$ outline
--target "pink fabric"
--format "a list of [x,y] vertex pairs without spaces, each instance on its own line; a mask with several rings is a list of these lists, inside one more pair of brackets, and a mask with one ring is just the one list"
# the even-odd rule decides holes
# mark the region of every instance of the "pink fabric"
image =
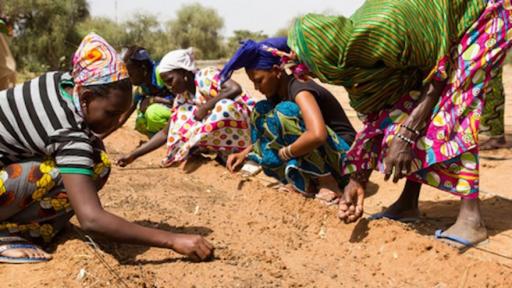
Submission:
[[195,76],[196,92],[194,96],[187,94],[177,95],[174,106],[172,110],[167,142],[167,155],[162,164],[166,166],[181,162],[187,158],[192,148],[196,147],[211,151],[230,151],[237,152],[246,148],[251,143],[250,136],[250,114],[255,102],[244,92],[233,100],[225,99],[219,101],[211,112],[201,121],[195,121],[194,114],[198,106],[215,97],[220,93],[219,70],[213,67],[207,67],[197,72]]
[[82,86],[104,84],[106,84],[129,78],[128,73],[125,65],[113,47],[108,44],[102,37],[94,33],[90,33],[83,39],[79,47],[73,56],[72,62],[73,68],[72,74],[74,82],[77,86]]
[[[413,172],[408,179],[427,184],[465,198],[478,198],[479,173],[478,136],[480,118],[489,84],[501,65],[511,44],[512,24],[512,14],[510,0],[490,0],[488,6],[479,19],[465,34],[454,51],[453,57],[446,57],[440,60],[435,78],[448,81],[446,86],[426,128],[413,147],[415,158],[413,162]],[[344,168],[345,173],[366,169],[375,169],[384,172],[384,158],[387,154],[391,142],[400,128],[400,124],[404,122],[415,107],[420,95],[420,91],[411,91],[391,108],[369,116],[364,119],[364,129],[358,133],[354,145],[347,155],[347,161]],[[452,60],[452,71],[445,71],[445,62]]]

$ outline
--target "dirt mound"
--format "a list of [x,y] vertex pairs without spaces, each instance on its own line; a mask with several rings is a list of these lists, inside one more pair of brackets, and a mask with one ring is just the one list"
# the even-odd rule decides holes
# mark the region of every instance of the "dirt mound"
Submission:
[[[208,263],[192,263],[169,250],[114,244],[95,237],[93,244],[76,225],[76,220],[59,238],[58,245],[54,245],[54,258],[50,263],[18,266],[14,265],[0,265],[1,287],[458,287],[509,287],[512,282],[512,240],[511,227],[512,203],[506,199],[512,193],[507,186],[512,160],[482,160],[483,211],[491,236],[489,245],[462,253],[436,240],[431,236],[436,228],[444,228],[453,222],[458,210],[458,202],[456,198],[426,187],[422,193],[420,206],[425,222],[409,226],[383,220],[370,222],[363,220],[347,226],[336,219],[334,207],[328,208],[315,201],[296,194],[282,193],[267,187],[268,182],[262,176],[243,182],[212,161],[202,160],[191,166],[190,174],[176,168],[157,169],[164,151],[158,151],[137,161],[131,167],[123,169],[115,167],[107,185],[101,192],[102,201],[106,209],[133,221],[146,225],[174,231],[203,234],[216,246],[216,259]],[[367,213],[379,211],[398,197],[399,187],[383,182],[381,176],[374,174],[366,205]],[[108,138],[107,145],[113,159],[135,147],[141,138],[132,128],[131,123]],[[507,158],[512,156],[511,151],[497,151],[487,156]],[[246,78],[238,78],[249,88]]]

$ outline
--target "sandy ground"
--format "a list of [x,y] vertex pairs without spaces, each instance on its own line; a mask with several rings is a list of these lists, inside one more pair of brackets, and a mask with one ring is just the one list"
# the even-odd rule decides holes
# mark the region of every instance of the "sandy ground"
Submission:
[[[159,169],[158,164],[163,154],[163,149],[144,157],[127,168],[114,168],[109,182],[100,194],[105,208],[135,222],[172,231],[198,233],[207,237],[217,247],[215,260],[207,263],[192,263],[171,251],[110,243],[101,239],[94,239],[93,245],[80,229],[76,220],[58,238],[58,243],[50,247],[55,258],[47,264],[19,265],[0,265],[1,287],[439,287],[510,287],[512,279],[512,191],[508,186],[512,165],[512,151],[503,150],[483,154],[482,167],[482,208],[490,235],[489,243],[481,247],[461,252],[432,238],[435,229],[448,227],[454,220],[458,210],[458,199],[454,197],[427,187],[423,189],[420,206],[424,222],[412,225],[404,225],[385,220],[369,222],[364,219],[352,225],[341,224],[335,217],[335,210],[296,194],[281,193],[268,187],[270,182],[262,175],[245,182],[238,176],[229,174],[225,169],[212,161],[196,161],[187,172],[176,168]],[[377,212],[391,203],[399,194],[401,186],[385,183],[380,175],[374,172],[366,204],[366,214]],[[112,160],[133,149],[142,137],[133,131],[133,120],[106,141]],[[234,77],[251,92],[257,94],[243,72]],[[335,87],[329,87],[348,108],[345,90]],[[512,131],[512,101],[507,101],[507,130]],[[351,109],[346,109],[356,127],[360,125]],[[512,80],[507,85],[508,97],[512,100]],[[512,69],[507,67],[504,75],[507,80],[512,76]]]

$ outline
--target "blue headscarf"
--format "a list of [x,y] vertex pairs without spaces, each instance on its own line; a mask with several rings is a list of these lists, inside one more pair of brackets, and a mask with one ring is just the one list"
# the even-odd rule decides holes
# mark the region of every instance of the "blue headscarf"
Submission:
[[270,70],[275,65],[279,65],[281,58],[266,50],[265,47],[271,47],[284,52],[289,53],[290,49],[287,44],[287,37],[278,37],[276,38],[269,38],[260,42],[256,42],[252,40],[247,40],[242,42],[241,46],[220,72],[221,82],[223,82],[229,79],[234,71],[242,68],[264,70]]

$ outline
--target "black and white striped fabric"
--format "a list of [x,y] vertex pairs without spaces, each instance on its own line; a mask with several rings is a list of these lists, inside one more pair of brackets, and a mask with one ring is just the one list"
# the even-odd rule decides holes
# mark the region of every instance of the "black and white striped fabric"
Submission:
[[92,174],[92,133],[85,127],[83,119],[76,109],[71,96],[66,93],[60,85],[65,82],[72,83],[69,73],[51,72],[19,85],[11,89],[0,91],[0,167],[35,157],[53,156],[57,165],[62,173]]

